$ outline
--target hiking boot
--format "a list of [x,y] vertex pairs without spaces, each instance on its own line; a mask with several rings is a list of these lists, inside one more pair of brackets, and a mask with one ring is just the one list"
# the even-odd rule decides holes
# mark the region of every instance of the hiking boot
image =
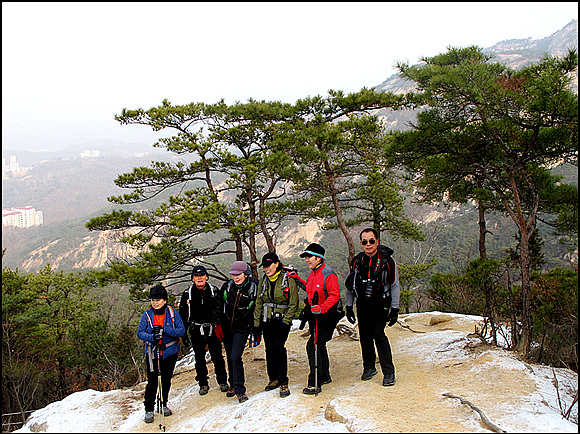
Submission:
[[154,412],[152,411],[146,411],[145,414],[144,422],[147,423],[152,423],[154,420]]
[[309,386],[305,388],[304,387],[303,392],[304,394],[313,395],[315,395],[321,392],[321,388],[319,387],[317,388],[313,386]]
[[248,394],[242,393],[244,394],[239,394],[237,395],[239,403],[242,403],[248,400],[249,399],[247,395]]
[[199,395],[206,395],[209,391],[209,386],[207,385],[201,385],[199,391]]
[[226,392],[230,389],[229,388],[228,384],[224,384],[226,383],[219,385],[221,393],[222,392]]
[[332,379],[329,377],[328,379],[322,380],[321,381],[321,385],[323,385],[332,383]]
[[281,385],[280,388],[280,397],[286,397],[290,395],[290,391],[288,385]]
[[394,385],[396,381],[395,379],[395,375],[394,373],[392,374],[386,374],[384,377],[383,382],[383,386],[390,386]]
[[235,391],[234,390],[233,386],[230,386],[226,392],[226,396],[228,397],[232,397],[236,395]]
[[377,370],[373,368],[374,369],[364,369],[361,379],[364,381],[370,380],[373,376],[377,374]]
[[265,388],[265,391],[268,391],[276,389],[279,385],[278,380],[273,380],[272,382],[271,380]]
[[166,406],[163,406],[163,416],[166,417],[170,416],[172,415],[172,411]]

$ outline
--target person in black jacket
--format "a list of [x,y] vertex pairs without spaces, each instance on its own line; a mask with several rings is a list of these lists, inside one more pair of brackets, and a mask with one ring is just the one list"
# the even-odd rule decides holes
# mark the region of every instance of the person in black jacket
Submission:
[[184,323],[189,330],[191,341],[195,356],[196,379],[199,384],[199,395],[206,395],[209,390],[209,384],[208,369],[206,363],[206,344],[211,357],[217,381],[222,392],[227,392],[228,388],[225,363],[222,353],[222,344],[223,334],[221,324],[221,317],[222,305],[218,288],[208,282],[209,277],[205,267],[200,265],[193,268],[191,276],[193,283],[182,295],[179,307],[179,311]]
[[220,293],[224,302],[224,306],[221,323],[224,335],[223,341],[227,356],[230,386],[226,394],[229,397],[237,396],[240,403],[249,400],[246,391],[242,355],[251,332],[254,320],[253,316],[257,291],[257,282],[255,278],[249,276],[249,267],[245,261],[235,261],[232,266],[230,273],[233,278],[223,283]]
[[350,265],[350,273],[346,281],[346,317],[353,325],[356,321],[353,306],[354,297],[357,297],[357,313],[360,341],[363,363],[363,373],[361,379],[364,381],[369,380],[378,372],[375,368],[376,355],[374,345],[376,346],[382,371],[384,376],[383,386],[391,386],[395,384],[395,369],[392,358],[391,348],[385,332],[386,325],[392,326],[398,321],[400,289],[396,264],[392,257],[393,250],[379,244],[379,235],[373,228],[366,228],[360,234],[361,245],[364,251],[353,258]]

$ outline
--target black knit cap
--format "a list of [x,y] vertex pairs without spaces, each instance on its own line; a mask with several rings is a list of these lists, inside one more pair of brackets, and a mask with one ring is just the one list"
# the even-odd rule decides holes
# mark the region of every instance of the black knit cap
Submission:
[[261,266],[263,267],[267,267],[273,264],[273,263],[280,262],[279,258],[276,253],[272,252],[268,252],[263,256]]
[[204,266],[200,265],[196,266],[195,266],[192,271],[191,274],[192,278],[194,276],[206,275],[208,274],[206,269]]
[[305,250],[304,252],[299,255],[300,257],[311,256],[317,256],[321,258],[324,258],[325,250],[322,246],[316,243],[311,243]]
[[158,284],[156,285],[150,289],[150,293],[149,298],[152,299],[162,299],[167,300],[168,298],[168,294],[166,289],[165,288],[162,284]]

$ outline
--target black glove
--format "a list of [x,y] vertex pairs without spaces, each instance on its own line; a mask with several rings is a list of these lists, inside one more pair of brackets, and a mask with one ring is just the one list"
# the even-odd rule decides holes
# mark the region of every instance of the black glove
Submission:
[[162,327],[159,325],[155,325],[153,328],[154,341],[157,342],[162,338],[163,334],[163,327]]
[[308,301],[306,298],[305,303],[305,305],[300,314],[298,319],[301,321],[299,328],[301,330],[303,330],[307,321],[308,321],[308,317],[310,312],[310,304],[309,306]]
[[356,318],[353,310],[353,306],[348,306],[347,304],[346,309],[346,316],[348,321],[352,324],[353,324],[356,322]]
[[388,318],[388,326],[392,326],[397,322],[399,310],[398,308],[391,308]]

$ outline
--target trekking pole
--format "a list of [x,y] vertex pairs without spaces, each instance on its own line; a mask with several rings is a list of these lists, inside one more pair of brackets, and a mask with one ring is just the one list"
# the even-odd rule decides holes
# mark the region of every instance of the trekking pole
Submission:
[[315,330],[314,337],[315,359],[315,395],[319,394],[318,393],[318,350],[317,346],[318,324],[318,315],[315,315]]
[[157,405],[157,409],[160,414],[160,418],[159,429],[165,431],[165,418],[163,408],[163,397],[162,388],[161,365],[161,360],[162,354],[160,345],[157,341],[156,345],[157,349],[158,367],[158,382]]
[[[315,395],[319,394],[318,393],[318,320],[319,312],[313,315],[315,320],[314,323],[315,328],[314,333],[314,338],[315,360],[314,368],[315,380]],[[312,297],[312,305],[318,305],[319,301],[319,295],[316,290]]]

